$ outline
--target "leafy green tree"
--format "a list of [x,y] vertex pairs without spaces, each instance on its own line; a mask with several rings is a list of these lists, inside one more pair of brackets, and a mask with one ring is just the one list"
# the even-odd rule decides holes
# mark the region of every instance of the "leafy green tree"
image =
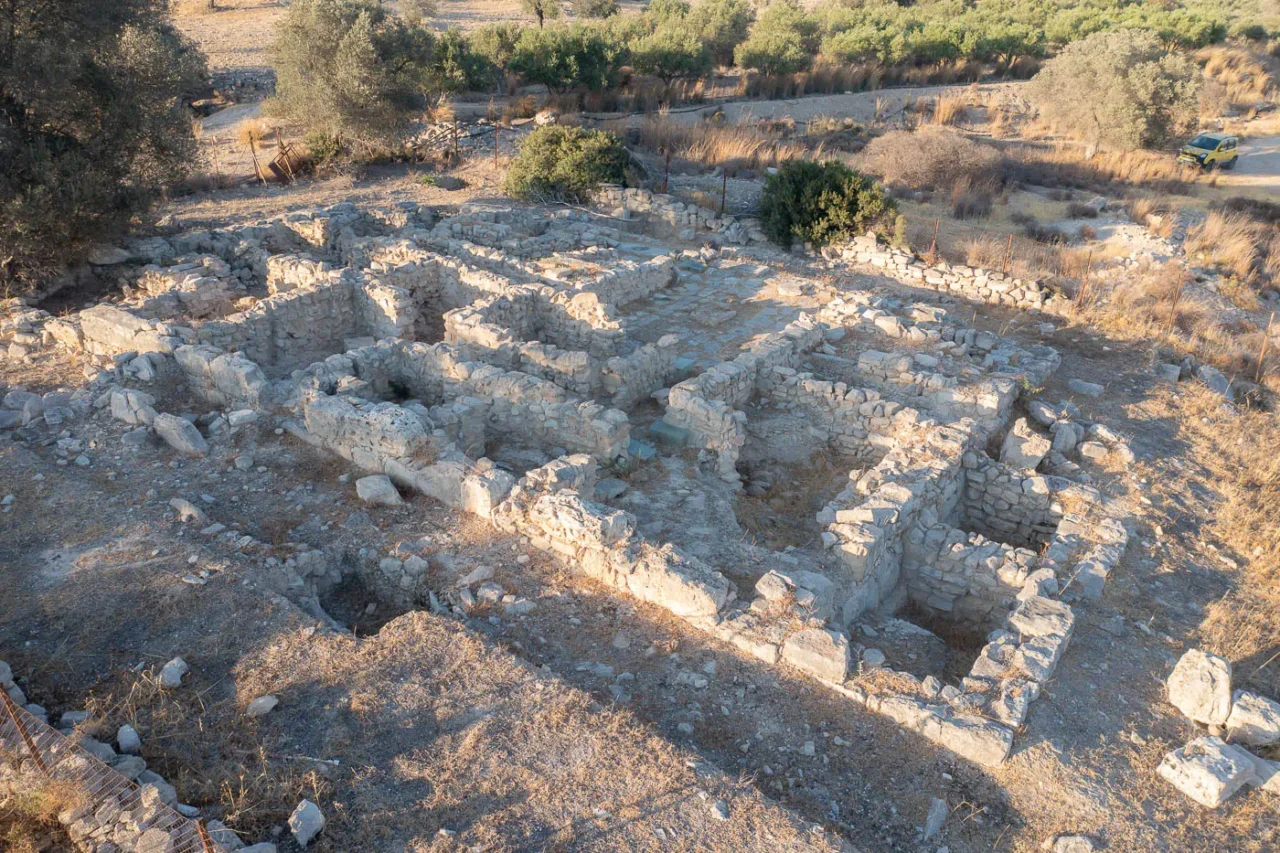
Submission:
[[682,21],[691,11],[691,5],[684,0],[652,0],[643,11],[642,16],[650,28],[655,29],[665,23],[673,21]]
[[667,24],[633,42],[630,46],[630,60],[633,67],[641,73],[660,77],[667,86],[676,78],[701,76],[711,72],[713,65],[711,53],[695,33],[680,25]]
[[505,187],[509,194],[518,198],[543,201],[550,200],[586,202],[602,183],[623,183],[629,158],[620,142],[610,133],[567,126],[551,125],[534,131],[525,139],[506,176]]
[[537,20],[539,29],[543,28],[546,20],[559,18],[562,14],[562,7],[561,0],[521,0],[522,7]]
[[735,49],[735,59],[738,66],[757,70],[768,75],[786,74],[806,70],[811,66],[818,47],[818,23],[811,18],[792,0],[773,0],[752,27],[748,38]]
[[713,62],[726,66],[733,64],[735,48],[747,39],[752,24],[756,18],[754,5],[748,0],[704,0],[691,9],[684,21],[712,54]]
[[820,163],[804,160],[791,160],[782,164],[777,172],[766,179],[760,210],[762,227],[769,239],[783,246],[790,246],[794,240],[820,245],[854,236],[894,211],[892,201],[886,197],[879,184],[836,161]]
[[0,285],[24,291],[68,263],[78,263],[92,244],[113,235],[154,202],[167,184],[185,178],[197,152],[184,100],[206,77],[204,59],[195,45],[168,25],[166,4],[157,0],[60,0],[55,4],[36,0],[12,0],[0,5]]
[[1183,54],[1167,52],[1157,35],[1147,31],[1123,30],[1112,32],[1099,32],[1066,47],[1046,64],[1031,82],[1030,95],[1043,117],[1084,137],[1093,147],[1108,146],[1127,149],[1153,146],[1194,129],[1198,114],[1199,72],[1192,60]]
[[575,10],[581,17],[592,19],[605,19],[615,16],[619,13],[619,7],[618,0],[580,0],[575,6]]
[[528,83],[545,85],[549,92],[563,92],[580,84],[593,91],[615,85],[621,49],[603,35],[599,29],[578,25],[524,30],[517,43],[509,66]]
[[492,71],[486,59],[474,51],[470,41],[459,29],[451,28],[438,36],[433,46],[428,71],[428,88],[435,91],[450,92],[482,89],[492,78]]
[[295,0],[279,24],[271,50],[277,74],[276,97],[267,105],[271,111],[303,123],[311,130],[336,137],[386,141],[395,137],[414,113],[423,108],[431,75],[435,41],[430,32],[389,15],[383,8],[363,0]]
[[495,86],[501,88],[506,73],[512,69],[512,63],[522,31],[519,25],[508,23],[497,23],[481,27],[472,32],[469,37],[471,51],[482,60],[490,71]]

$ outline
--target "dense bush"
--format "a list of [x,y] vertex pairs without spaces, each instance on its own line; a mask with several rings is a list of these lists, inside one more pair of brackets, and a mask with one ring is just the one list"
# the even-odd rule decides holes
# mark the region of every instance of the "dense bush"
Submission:
[[167,24],[166,4],[157,0],[63,0],[53,5],[32,0],[17,0],[0,6],[0,288],[26,290],[67,262],[77,262],[91,244],[112,235],[153,202],[166,185],[185,176],[197,155],[189,115],[182,100],[205,78],[203,55]]
[[1091,145],[1129,149],[1156,146],[1170,138],[1194,130],[1198,117],[1199,72],[1191,59],[1182,54],[1168,52],[1155,34],[1133,30],[1100,32],[1067,46],[1036,75],[1030,87],[1031,98],[1044,118],[1086,139]]
[[704,0],[692,8],[685,19],[685,24],[711,52],[713,61],[724,66],[733,65],[735,48],[746,39],[756,18],[755,6],[747,0]]
[[510,195],[520,199],[586,202],[601,183],[623,183],[629,159],[622,145],[612,134],[575,127],[552,125],[534,131],[525,139],[507,174],[505,188]]
[[768,75],[788,74],[808,69],[812,64],[818,45],[818,22],[807,15],[793,0],[774,0],[766,8],[750,31],[748,38],[735,49],[735,61],[741,67],[756,70]]
[[401,131],[413,113],[423,108],[436,45],[431,32],[389,15],[383,8],[365,0],[295,0],[279,24],[272,50],[277,76],[276,96],[267,104],[271,111],[305,124],[309,130],[334,136],[371,140],[389,140]]
[[510,63],[511,69],[522,76],[526,83],[545,85],[549,92],[562,92],[576,86],[598,91],[615,84],[622,51],[615,43],[605,38],[599,29],[581,25],[524,30],[517,42]]
[[657,76],[669,85],[676,78],[703,76],[712,70],[713,61],[711,53],[695,33],[680,24],[664,24],[650,34],[637,39],[630,44],[629,52],[631,65],[641,73]]
[[916,131],[892,131],[871,140],[858,159],[859,167],[879,176],[885,183],[895,187],[952,192],[958,183],[964,182],[969,189],[996,189],[1001,182],[1002,160],[999,151],[990,145],[975,141],[957,132],[937,127],[924,127]]
[[821,163],[803,160],[793,160],[782,164],[778,171],[766,179],[760,210],[760,217],[764,231],[771,240],[783,246],[790,246],[794,240],[821,245],[853,236],[881,219],[895,208],[878,184],[836,161]]
[[581,0],[575,6],[575,11],[584,18],[603,19],[619,14],[619,7],[618,0]]

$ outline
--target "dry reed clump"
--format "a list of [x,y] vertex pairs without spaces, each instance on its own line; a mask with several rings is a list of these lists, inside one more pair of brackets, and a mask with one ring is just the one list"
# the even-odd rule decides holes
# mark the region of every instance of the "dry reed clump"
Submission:
[[1186,250],[1222,267],[1243,280],[1251,280],[1268,266],[1268,253],[1274,230],[1243,212],[1210,211],[1204,221],[1193,227],[1187,233]]
[[1252,50],[1238,45],[1214,45],[1201,50],[1195,55],[1207,78],[1225,89],[1226,99],[1230,105],[1252,109],[1262,102],[1271,100],[1277,95],[1277,81],[1271,70],[1269,63]]
[[250,118],[242,121],[236,126],[236,140],[241,146],[253,148],[259,147],[266,141],[272,138],[276,132],[275,126],[261,118]]
[[1089,158],[1081,146],[1066,144],[1008,144],[1004,149],[1004,167],[1009,178],[1024,183],[1054,186],[1097,187],[1106,190],[1110,184],[1120,183],[1143,187],[1164,193],[1185,193],[1201,174],[1197,167],[1177,163],[1172,157],[1162,153],[1147,151],[1099,151]]
[[1163,197],[1154,195],[1143,195],[1125,201],[1125,207],[1133,220],[1147,228],[1149,232],[1159,237],[1168,238],[1173,235],[1178,208]]
[[[810,152],[803,146],[787,142],[780,134],[768,132],[747,124],[725,126],[710,124],[691,126],[682,125],[662,116],[649,117],[640,130],[640,141],[645,148],[664,154],[669,154],[675,159],[706,165],[733,164],[739,168],[760,169],[776,165],[782,161],[810,156]],[[821,156],[822,147],[820,146],[811,156]]]
[[963,124],[967,117],[967,103],[965,97],[958,95],[953,96],[941,95],[934,102],[930,120],[932,124],[939,125],[954,126]]
[[989,145],[977,142],[959,133],[939,127],[925,127],[915,131],[892,131],[872,140],[859,158],[859,165],[863,170],[879,176],[887,185],[950,192],[962,181],[966,181],[970,190],[997,191],[1003,184],[1002,161],[999,151]]

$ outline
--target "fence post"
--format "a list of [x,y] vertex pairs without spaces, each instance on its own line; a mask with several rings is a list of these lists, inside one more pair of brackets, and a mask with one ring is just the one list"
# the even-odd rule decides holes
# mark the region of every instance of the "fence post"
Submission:
[[196,826],[203,853],[216,853],[216,849],[203,820],[196,819],[194,822]]
[[48,765],[46,764],[20,715],[18,706],[4,691],[0,690],[0,697],[24,744],[39,768],[47,776],[51,775]]
[[1086,268],[1083,275],[1080,290],[1077,296],[1077,304],[1083,305],[1085,296],[1088,290],[1089,278],[1091,271],[1091,266],[1093,250],[1091,247],[1087,259]]
[[1179,301],[1181,292],[1183,288],[1184,278],[1180,277],[1173,296],[1165,331],[1166,336],[1170,335],[1174,324],[1176,308]]
[[671,154],[669,151],[665,153],[664,162],[664,169],[663,194],[667,194],[669,191],[669,179],[671,159]]
[[499,167],[499,135],[500,129],[496,122],[493,126],[494,134],[494,167],[496,171]]
[[937,242],[940,224],[940,218],[935,218],[935,227],[929,252],[929,256],[931,261],[936,258]]
[[1009,262],[1010,262],[1013,238],[1013,233],[1008,236],[1006,251],[1002,268],[1002,275],[1007,275]]
[[722,168],[722,196],[719,214],[723,216],[727,206],[727,173],[728,167],[727,164]]
[[1266,331],[1260,348],[1256,373],[1255,382],[1261,382],[1264,371],[1264,361],[1268,349],[1270,334],[1275,318],[1275,312],[1273,311],[1270,316]]

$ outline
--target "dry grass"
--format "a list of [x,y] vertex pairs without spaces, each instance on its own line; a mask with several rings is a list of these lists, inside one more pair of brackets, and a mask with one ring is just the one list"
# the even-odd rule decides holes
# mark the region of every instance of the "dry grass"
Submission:
[[1243,280],[1250,280],[1266,267],[1271,228],[1244,213],[1211,211],[1205,220],[1188,231],[1185,250],[1223,268]]
[[1125,206],[1129,214],[1134,221],[1145,226],[1153,234],[1167,239],[1173,235],[1178,208],[1163,196],[1151,195],[1141,195],[1126,201]]
[[967,103],[965,98],[959,95],[951,96],[944,95],[938,97],[934,103],[930,120],[932,124],[953,126],[964,124],[967,114]]
[[[673,158],[703,165],[731,165],[742,168],[761,169],[787,160],[810,156],[810,152],[803,146],[786,141],[781,134],[764,130],[750,124],[689,126],[678,124],[662,116],[651,116],[643,125],[640,133],[642,146],[663,154],[670,154]],[[813,156],[820,156],[822,150],[820,145]]]
[[276,127],[265,119],[259,118],[249,118],[239,123],[236,128],[236,139],[239,144],[248,148],[255,149],[265,141],[273,137],[276,132]]
[[[56,816],[66,810],[76,808],[84,801],[85,791],[77,785],[65,780],[50,780],[41,785],[0,798],[0,848],[11,853],[37,853],[51,848],[51,842],[65,837]],[[16,757],[0,753],[0,763],[16,763]]]
[[859,165],[868,172],[878,175],[886,184],[915,189],[932,189],[950,193],[961,181],[967,182],[967,188],[994,191],[1002,184],[1000,154],[994,147],[973,140],[959,133],[944,128],[926,127],[916,131],[892,131],[873,140],[859,158]]
[[1236,683],[1271,696],[1280,696],[1280,453],[1280,426],[1273,413],[1255,409],[1226,413],[1219,398],[1194,386],[1180,396],[1183,409],[1180,427],[1198,464],[1204,467],[1220,498],[1215,512],[1206,520],[1210,533],[1240,567],[1233,571],[1234,590],[1209,606],[1199,630],[1201,644],[1234,662]]
[[1046,186],[1095,187],[1114,190],[1114,184],[1123,184],[1151,189],[1163,193],[1185,193],[1202,175],[1196,167],[1178,163],[1167,154],[1149,151],[1101,151],[1088,158],[1081,146],[1066,144],[1014,144],[1004,149],[1007,174],[1021,182]]
[[1205,76],[1211,81],[1224,89],[1227,101],[1230,105],[1245,108],[1255,108],[1258,104],[1274,99],[1277,91],[1277,82],[1272,70],[1272,64],[1268,59],[1245,47],[1237,45],[1214,45],[1197,52],[1196,59],[1202,65]]

